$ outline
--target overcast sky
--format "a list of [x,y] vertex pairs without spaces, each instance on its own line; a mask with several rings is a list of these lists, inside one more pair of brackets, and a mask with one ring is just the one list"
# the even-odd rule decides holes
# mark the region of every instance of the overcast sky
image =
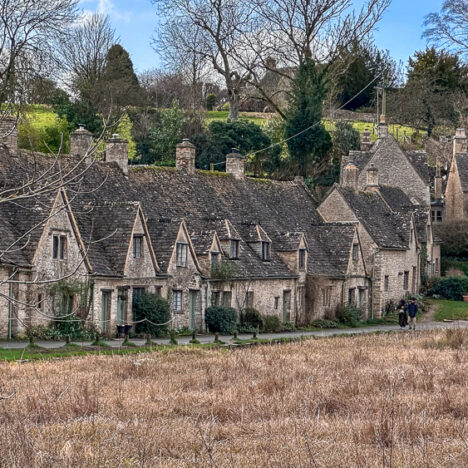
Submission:
[[[159,66],[160,62],[150,43],[157,24],[155,9],[150,0],[81,0],[80,5],[86,11],[94,12],[98,11],[108,14],[124,48],[130,53],[135,69],[139,72]],[[398,61],[402,60],[405,64],[415,50],[423,49],[426,45],[425,41],[421,38],[424,18],[428,13],[440,10],[443,0],[392,0],[391,5],[378,25],[378,29],[374,34],[376,45],[383,49],[388,49],[392,57]]]

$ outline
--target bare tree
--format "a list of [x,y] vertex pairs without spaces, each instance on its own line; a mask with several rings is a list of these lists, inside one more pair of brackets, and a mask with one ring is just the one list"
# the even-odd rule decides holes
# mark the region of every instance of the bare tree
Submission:
[[[358,43],[370,33],[382,16],[391,0],[369,0],[357,12],[353,8],[352,0],[253,0],[260,18],[256,23],[262,27],[257,33],[244,35],[245,51],[237,56],[249,74],[249,83],[257,89],[259,96],[271,105],[284,118],[284,110],[275,98],[278,91],[275,85],[272,89],[268,80],[264,80],[266,74],[276,75],[275,83],[283,80],[286,93],[297,66],[308,60],[321,65],[323,74],[333,64],[342,51],[347,49],[351,43]],[[257,60],[251,59],[253,54]]]
[[64,70],[64,79],[66,83],[73,92],[87,95],[91,94],[104,73],[106,60],[106,55],[111,46],[117,42],[114,29],[112,28],[108,17],[99,13],[95,13],[85,18],[83,22],[73,27],[70,32],[66,40],[62,43],[61,50],[62,65]]
[[247,81],[248,71],[241,66],[237,56],[241,49],[241,40],[243,36],[252,30],[252,22],[254,15],[253,3],[243,0],[236,1],[218,0],[152,0],[157,5],[159,14],[162,19],[160,28],[157,33],[157,39],[166,43],[171,42],[173,47],[178,49],[177,56],[187,53],[201,61],[210,63],[214,71],[222,77],[227,89],[230,108],[228,120],[233,121],[238,120],[239,112],[240,94]]
[[18,104],[21,100],[23,84],[30,77],[35,77],[56,68],[57,62],[56,47],[66,36],[67,27],[77,18],[77,0],[2,0],[0,8],[0,103]]
[[445,0],[440,13],[432,13],[426,16],[424,24],[427,28],[423,35],[428,41],[436,46],[449,50],[455,53],[468,54],[468,2],[465,0]]

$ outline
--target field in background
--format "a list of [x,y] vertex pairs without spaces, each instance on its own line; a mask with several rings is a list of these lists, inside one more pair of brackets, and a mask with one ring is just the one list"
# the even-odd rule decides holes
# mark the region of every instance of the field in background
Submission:
[[446,300],[444,299],[427,299],[426,302],[435,308],[434,318],[436,321],[451,320],[468,320],[468,303],[466,302]]
[[115,467],[120,466],[209,467],[280,467],[468,466],[466,423],[468,416],[468,338],[466,330],[457,329],[430,333],[405,333],[312,340],[292,344],[233,350],[181,350],[119,357],[101,356],[21,364],[0,363],[0,458],[3,466],[60,466]]

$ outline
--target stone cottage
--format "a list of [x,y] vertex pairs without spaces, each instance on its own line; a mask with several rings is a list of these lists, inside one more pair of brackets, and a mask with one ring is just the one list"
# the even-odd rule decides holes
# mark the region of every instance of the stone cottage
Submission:
[[[387,300],[398,298],[419,287],[419,256],[423,237],[418,237],[415,206],[400,192],[392,198],[384,188],[362,194],[356,187],[335,187],[317,210],[317,202],[300,177],[287,182],[246,177],[245,159],[236,152],[226,156],[227,173],[195,170],[195,147],[186,139],[176,148],[176,167],[128,166],[127,142],[114,135],[106,143],[106,150],[101,161],[91,157],[92,135],[83,128],[72,133],[71,154],[55,159],[46,155],[17,150],[14,132],[0,149],[0,180],[4,195],[0,208],[2,230],[0,268],[0,336],[12,336],[23,333],[28,326],[49,323],[59,315],[69,317],[76,315],[109,335],[114,335],[118,324],[134,324],[133,299],[145,291],[158,294],[167,299],[171,308],[171,327],[200,330],[204,329],[204,312],[209,305],[224,304],[240,309],[253,307],[265,315],[275,315],[283,322],[306,324],[317,318],[333,318],[338,307],[352,305],[361,308],[364,315],[379,315]],[[343,207],[340,213],[328,206],[332,198]],[[376,206],[382,215],[374,220]]]

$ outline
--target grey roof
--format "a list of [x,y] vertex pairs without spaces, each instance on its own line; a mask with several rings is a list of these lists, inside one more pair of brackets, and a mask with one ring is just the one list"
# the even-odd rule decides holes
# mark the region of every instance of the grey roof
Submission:
[[460,179],[460,181],[463,192],[468,192],[468,154],[464,153],[460,153],[455,155],[458,170]]
[[392,210],[388,207],[377,193],[373,192],[355,192],[351,189],[341,187],[336,185],[335,187],[344,198],[351,209],[373,239],[379,247],[393,249],[408,249],[407,239],[402,237],[401,230],[396,227],[400,221]]
[[413,209],[414,205],[406,194],[399,188],[387,186],[380,186],[379,190],[382,196],[386,202],[392,210],[398,210],[404,208],[409,208]]

